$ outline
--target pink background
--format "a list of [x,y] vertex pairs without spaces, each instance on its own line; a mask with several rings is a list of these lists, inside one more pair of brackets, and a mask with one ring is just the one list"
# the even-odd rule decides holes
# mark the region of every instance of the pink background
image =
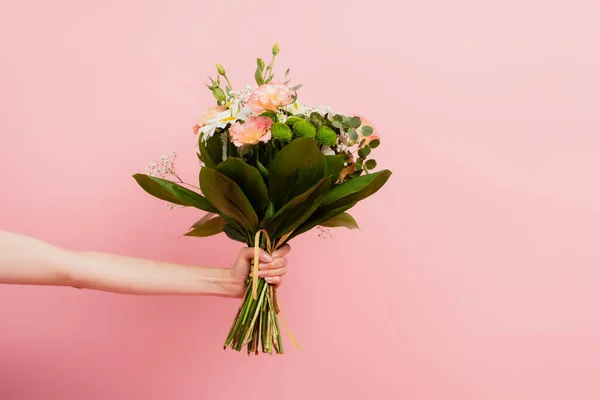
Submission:
[[600,399],[599,205],[600,87],[600,3],[593,1],[372,1],[232,2],[108,0],[102,2],[5,0],[0,4],[1,61],[0,228],[28,234],[60,246],[188,263],[228,266],[239,247],[222,236],[203,240],[177,238],[199,214],[190,210],[170,211],[140,190],[130,176],[165,151],[178,150],[180,173],[192,181],[197,173],[191,126],[197,114],[213,101],[203,85],[218,61],[226,67],[235,85],[251,83],[256,56],[268,57],[273,41],[280,41],[279,72],[290,66],[295,83],[303,83],[300,100],[327,103],[341,111],[362,113],[375,123],[384,139],[376,158],[395,174],[381,193],[354,209],[363,231],[335,231],[333,240],[319,240],[314,232],[298,239],[290,256],[291,270],[280,293],[287,318],[305,350],[296,351],[287,340],[286,356],[252,358],[220,348],[239,301],[192,297],[137,297],[54,288],[0,287],[0,399],[19,399],[292,399]]

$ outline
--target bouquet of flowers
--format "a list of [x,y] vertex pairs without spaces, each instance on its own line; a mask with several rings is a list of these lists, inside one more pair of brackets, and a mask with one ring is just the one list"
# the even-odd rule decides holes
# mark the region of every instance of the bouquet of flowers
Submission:
[[217,74],[208,87],[216,100],[216,106],[207,109],[197,120],[193,130],[198,138],[198,155],[200,166],[198,191],[187,188],[174,170],[172,160],[164,154],[161,162],[151,164],[144,174],[134,174],[135,181],[148,193],[177,207],[192,207],[205,211],[206,215],[194,224],[185,236],[205,237],[222,233],[255,249],[255,256],[245,295],[223,346],[240,351],[246,346],[248,353],[284,353],[278,316],[280,312],[275,288],[257,275],[259,248],[271,253],[297,236],[317,227],[335,227],[358,228],[356,221],[347,211],[359,202],[377,192],[387,181],[391,174],[389,170],[375,171],[377,164],[370,154],[380,143],[380,139],[370,124],[363,117],[340,114],[325,106],[309,106],[296,101],[300,85],[290,87],[289,68],[283,81],[275,81],[274,62],[280,47],[275,43],[269,65],[259,57],[254,75],[257,86],[234,90],[224,68],[217,63]]

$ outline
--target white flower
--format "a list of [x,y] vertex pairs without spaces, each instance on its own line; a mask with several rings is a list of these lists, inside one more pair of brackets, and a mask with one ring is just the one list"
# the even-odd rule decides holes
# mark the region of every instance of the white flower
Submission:
[[295,102],[286,109],[293,115],[301,114],[305,114],[306,110],[306,107],[303,105],[297,102]]
[[228,124],[232,124],[239,120],[246,120],[252,111],[247,107],[240,107],[240,101],[234,101],[229,104],[227,109],[216,113],[214,117],[204,122],[203,126],[197,131],[203,133],[203,139],[204,141],[213,136],[217,128],[224,129]]
[[324,116],[328,114],[331,116],[335,115],[334,111],[331,107],[323,105],[315,105],[317,106],[310,107],[307,111],[307,115],[311,115],[309,113],[316,112]]
[[323,146],[323,148],[321,150],[324,155],[335,155],[335,151],[328,146]]

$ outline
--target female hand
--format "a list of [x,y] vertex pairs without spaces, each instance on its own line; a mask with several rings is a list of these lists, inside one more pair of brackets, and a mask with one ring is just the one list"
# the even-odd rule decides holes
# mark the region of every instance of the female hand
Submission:
[[[259,277],[265,278],[266,282],[277,287],[282,283],[282,278],[287,272],[287,260],[286,256],[292,248],[287,244],[274,252],[272,256],[262,249],[260,251]],[[246,281],[250,274],[252,261],[254,257],[254,248],[248,248],[241,249],[236,260],[230,270],[233,279],[236,285],[239,285],[241,296],[245,292],[246,286]]]

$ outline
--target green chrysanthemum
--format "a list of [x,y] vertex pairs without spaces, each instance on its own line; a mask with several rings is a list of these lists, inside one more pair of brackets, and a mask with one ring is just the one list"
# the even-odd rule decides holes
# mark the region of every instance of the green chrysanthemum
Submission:
[[316,129],[310,122],[303,120],[296,122],[293,126],[293,130],[295,134],[299,137],[315,138],[316,134]]
[[294,116],[290,116],[286,121],[285,123],[289,126],[293,126],[296,122],[304,120],[300,117]]
[[271,127],[271,133],[273,138],[282,141],[290,141],[292,138],[292,131],[286,124],[278,122],[274,123]]
[[335,146],[337,143],[337,136],[336,132],[332,129],[326,126],[321,126],[323,127],[318,128],[316,132],[316,138],[318,142],[324,145],[331,146]]

